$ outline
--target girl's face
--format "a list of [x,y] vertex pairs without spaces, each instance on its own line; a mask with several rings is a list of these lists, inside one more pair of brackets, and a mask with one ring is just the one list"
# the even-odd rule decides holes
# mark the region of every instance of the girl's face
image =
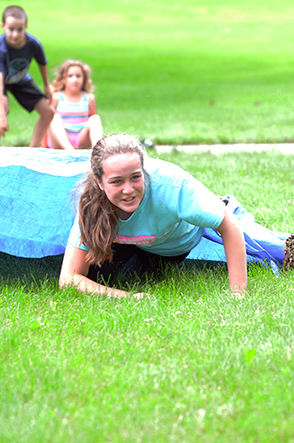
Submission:
[[72,92],[81,91],[83,86],[84,80],[84,75],[81,67],[79,66],[71,66],[67,71],[67,72],[64,79],[64,89],[65,89]]
[[120,218],[124,220],[128,219],[131,215],[139,206],[143,199],[145,190],[144,183],[144,177],[139,154],[138,153],[130,153],[112,155],[103,162],[103,173],[102,180],[99,184],[100,189],[104,191],[107,197],[118,209]]

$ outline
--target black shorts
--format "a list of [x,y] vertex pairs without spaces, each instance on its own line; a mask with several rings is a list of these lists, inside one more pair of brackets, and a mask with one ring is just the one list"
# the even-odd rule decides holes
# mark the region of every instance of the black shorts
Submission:
[[41,91],[35,84],[33,80],[30,80],[24,84],[12,84],[4,85],[5,89],[4,90],[4,94],[7,95],[7,91],[13,94],[22,107],[26,109],[28,112],[32,112],[35,106],[41,99],[46,97]]
[[124,274],[128,274],[131,272],[141,275],[147,272],[155,272],[163,265],[170,263],[175,264],[175,265],[180,263],[188,256],[189,252],[178,256],[172,256],[170,257],[157,255],[143,250],[133,245],[129,245],[114,243],[113,246],[113,260],[111,263],[107,261],[103,263],[101,267],[94,265],[90,265],[87,277],[96,282],[100,279],[105,282],[112,283],[114,278],[117,273],[121,272]]

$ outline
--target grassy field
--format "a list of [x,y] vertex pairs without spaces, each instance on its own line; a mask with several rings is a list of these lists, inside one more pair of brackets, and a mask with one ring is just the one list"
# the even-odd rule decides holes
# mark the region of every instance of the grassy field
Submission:
[[[151,293],[151,298],[138,301],[133,299],[119,300],[82,295],[73,289],[59,291],[57,283],[62,257],[49,257],[42,259],[23,259],[0,254],[1,281],[0,316],[0,443],[125,442],[221,442],[225,443],[294,442],[293,419],[293,360],[294,326],[293,303],[294,273],[277,276],[265,268],[250,266],[247,298],[236,300],[229,292],[226,271],[221,268],[166,269],[143,280],[116,281],[117,286]],[[161,154],[161,158],[175,162],[187,169],[218,194],[233,193],[261,224],[275,230],[289,232],[293,230],[294,203],[293,194],[293,176],[294,156],[268,152],[253,154],[245,152],[218,156],[207,153],[186,154],[182,153]]]
[[[28,31],[37,36],[43,43],[49,62],[50,75],[53,79],[53,68],[57,66],[67,57],[80,58],[92,65],[99,112],[102,118],[105,134],[117,132],[129,132],[141,138],[149,138],[157,143],[181,143],[292,142],[294,137],[293,78],[293,48],[294,30],[292,22],[294,8],[291,0],[281,0],[278,4],[272,0],[265,3],[248,0],[237,0],[223,4],[217,0],[197,2],[186,0],[179,2],[160,1],[114,0],[110,2],[91,0],[60,2],[56,0],[28,0],[20,3],[28,11],[29,21]],[[11,131],[1,143],[9,146],[28,145],[36,116],[25,113],[12,99],[9,121]],[[31,71],[36,80],[41,81],[34,64]],[[3,8],[10,3],[0,2]]]
[[[57,283],[62,256],[39,259],[23,259],[0,253],[0,443],[118,443],[122,442],[151,443],[213,443],[294,443],[293,417],[294,341],[293,291],[294,273],[276,275],[267,269],[256,266],[249,266],[248,296],[237,301],[228,290],[228,279],[225,269],[204,267],[165,269],[142,280],[116,281],[117,287],[151,294],[151,298],[117,300],[83,295],[73,289],[59,290]],[[180,2],[120,0],[108,2],[89,0],[67,2],[26,0],[21,3],[29,15],[29,31],[42,41],[49,61],[51,80],[53,76],[52,69],[68,57],[81,58],[92,66],[99,112],[103,121],[105,134],[123,131],[158,143],[279,142],[292,141],[294,113],[292,105],[293,85],[293,4],[288,0],[263,3],[246,0],[222,4],[216,0],[198,3],[186,0]],[[172,152],[159,157],[175,162],[188,170],[218,195],[232,193],[255,217],[257,222],[275,231],[292,232],[294,211],[293,182],[294,156],[270,152],[254,154],[244,152],[215,156],[210,153],[185,154]],[[27,114],[11,98],[10,133],[0,142],[6,146],[28,145],[36,117]],[[34,64],[31,71],[39,84],[40,77]],[[1,2],[2,9],[11,3]]]

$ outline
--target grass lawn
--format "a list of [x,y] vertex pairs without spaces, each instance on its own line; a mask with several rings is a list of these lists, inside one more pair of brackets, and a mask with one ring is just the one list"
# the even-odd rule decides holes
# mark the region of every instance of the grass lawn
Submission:
[[[105,134],[117,132],[127,132],[142,138],[149,138],[157,143],[183,143],[292,142],[294,137],[293,78],[293,49],[294,29],[292,21],[294,6],[290,0],[270,1],[263,3],[250,0],[236,0],[223,4],[217,0],[197,2],[190,0],[171,2],[167,0],[156,1],[116,0],[109,2],[90,0],[61,2],[56,0],[23,0],[22,5],[27,11],[29,19],[28,31],[37,36],[43,44],[48,58],[50,74],[53,79],[53,68],[57,66],[66,58],[81,58],[92,66],[99,112],[102,118]],[[9,120],[11,131],[1,143],[9,146],[28,145],[36,116],[27,114],[12,99]],[[40,84],[40,76],[34,63],[30,69],[36,81]],[[3,8],[10,3],[2,2]]]
[[[58,290],[57,281],[62,257],[49,257],[42,259],[23,259],[0,254],[1,283],[0,290],[0,442],[10,443],[119,442],[241,442],[294,442],[293,420],[294,334],[293,295],[294,273],[277,275],[264,268],[250,265],[247,297],[238,301],[229,293],[227,273],[223,268],[164,269],[141,280],[117,281],[117,286],[151,293],[152,297],[137,301],[133,299],[118,300],[83,295],[72,289]],[[294,156],[270,152],[255,154],[243,152],[217,155],[199,152],[194,154],[176,153],[162,154],[161,158],[173,161],[187,169],[218,194],[233,193],[263,226],[288,233],[293,230],[294,201],[293,196],[293,176]]]
[[[248,296],[238,301],[229,293],[227,273],[223,268],[164,269],[142,280],[116,281],[117,287],[149,292],[151,298],[118,300],[82,295],[74,289],[59,290],[57,283],[62,257],[49,257],[39,260],[15,258],[0,252],[0,443],[60,443],[181,442],[259,443],[294,442],[293,415],[294,344],[293,273],[275,275],[267,269],[256,266],[249,266]],[[51,80],[53,76],[52,69],[68,57],[81,58],[92,66],[99,112],[102,118],[105,134],[123,131],[159,143],[280,142],[293,141],[293,19],[294,8],[291,0],[269,1],[265,4],[246,0],[222,4],[216,0],[197,2],[186,0],[180,2],[120,0],[105,2],[91,0],[59,2],[55,0],[25,0],[20,4],[28,11],[30,32],[42,41],[49,61]],[[293,182],[294,156],[270,152],[255,154],[243,152],[217,156],[200,152],[193,154],[175,153],[161,154],[161,158],[175,162],[188,170],[217,194],[233,193],[247,210],[253,213],[258,223],[275,231],[292,232],[294,211]],[[27,114],[11,99],[9,122],[11,130],[0,143],[7,146],[28,145],[36,116]],[[41,86],[36,66],[32,65],[31,72]],[[11,3],[2,2],[2,10]]]

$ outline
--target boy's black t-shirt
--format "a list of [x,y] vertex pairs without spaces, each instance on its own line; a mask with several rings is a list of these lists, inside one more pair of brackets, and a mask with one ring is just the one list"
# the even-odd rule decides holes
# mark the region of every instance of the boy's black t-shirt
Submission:
[[29,67],[33,57],[39,65],[47,65],[47,62],[43,48],[40,42],[33,36],[26,33],[26,43],[22,48],[18,49],[12,47],[7,42],[4,34],[0,36],[0,72],[3,72],[4,84],[24,84],[32,78],[28,72]]

